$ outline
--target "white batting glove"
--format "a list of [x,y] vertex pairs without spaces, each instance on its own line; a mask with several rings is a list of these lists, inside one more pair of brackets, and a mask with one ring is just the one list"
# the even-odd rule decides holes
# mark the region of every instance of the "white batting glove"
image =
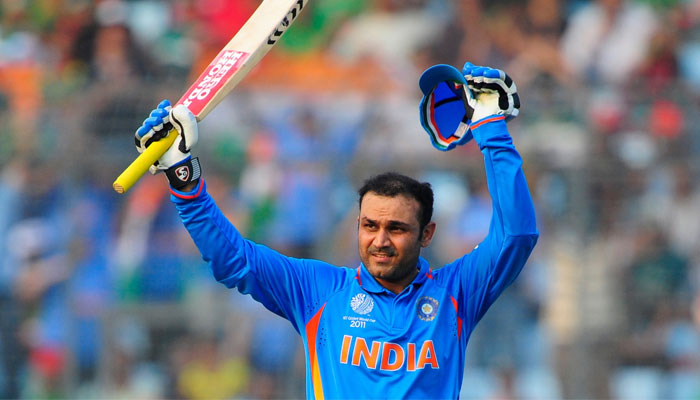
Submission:
[[187,107],[180,104],[173,108],[168,100],[163,100],[137,130],[135,134],[136,149],[141,153],[151,144],[166,137],[170,130],[175,128],[179,134],[172,145],[148,170],[153,174],[164,171],[172,187],[179,189],[200,177],[201,173],[198,159],[191,157],[190,149],[198,143],[198,125],[195,117]]
[[466,80],[472,96],[467,95],[469,104],[475,110],[471,120],[475,122],[492,115],[504,115],[507,122],[519,115],[520,101],[516,85],[506,73],[498,69],[488,67],[476,66],[467,61],[464,66],[462,72]]

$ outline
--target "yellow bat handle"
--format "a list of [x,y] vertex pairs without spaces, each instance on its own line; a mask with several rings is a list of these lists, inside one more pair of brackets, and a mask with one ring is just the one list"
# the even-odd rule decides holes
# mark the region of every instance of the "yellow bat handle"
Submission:
[[172,129],[166,137],[149,145],[117,178],[113,183],[113,187],[116,192],[122,194],[129,190],[148,170],[150,166],[154,164],[168,149],[174,142],[178,135],[177,129]]

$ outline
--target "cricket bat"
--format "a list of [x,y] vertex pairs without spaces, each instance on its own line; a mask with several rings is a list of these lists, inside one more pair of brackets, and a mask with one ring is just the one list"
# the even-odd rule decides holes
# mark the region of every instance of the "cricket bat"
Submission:
[[[276,43],[306,5],[309,0],[263,0],[254,13],[220,52],[174,106],[181,103],[187,106],[199,122],[229,93]],[[165,138],[153,143],[130,164],[113,183],[114,190],[121,194],[129,190],[167,150],[175,140],[178,134],[173,128]]]

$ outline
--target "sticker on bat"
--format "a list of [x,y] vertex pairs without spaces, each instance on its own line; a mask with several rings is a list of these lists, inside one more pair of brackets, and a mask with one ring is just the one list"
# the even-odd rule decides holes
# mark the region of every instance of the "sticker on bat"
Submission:
[[285,18],[281,22],[275,30],[269,37],[267,43],[269,45],[274,45],[279,39],[286,30],[291,24],[304,7],[305,0],[298,0],[295,7],[291,9]]
[[227,82],[230,76],[238,70],[248,57],[250,53],[234,50],[228,50],[220,53],[214,61],[210,64],[206,70],[183,96],[178,102],[188,107],[193,114],[198,115],[204,107],[208,104],[210,94],[218,92],[219,88]]

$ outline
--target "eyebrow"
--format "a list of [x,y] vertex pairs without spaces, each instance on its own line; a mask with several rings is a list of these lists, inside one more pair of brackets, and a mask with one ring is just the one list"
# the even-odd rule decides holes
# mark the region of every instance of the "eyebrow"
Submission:
[[[395,220],[391,220],[386,224],[390,227],[398,227],[410,229],[411,228],[411,224],[401,221]],[[360,218],[360,222],[367,222],[372,223],[378,225],[378,221],[365,217],[367,216],[363,216]]]

